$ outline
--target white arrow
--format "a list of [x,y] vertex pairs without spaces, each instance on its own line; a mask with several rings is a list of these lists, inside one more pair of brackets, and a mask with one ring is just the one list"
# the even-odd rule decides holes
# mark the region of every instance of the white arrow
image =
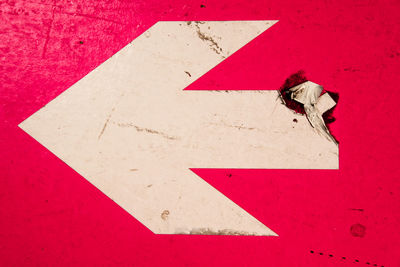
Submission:
[[183,91],[184,88],[264,31],[277,21],[220,21],[216,22],[159,22],[108,60],[22,123],[20,127],[60,158],[155,233],[160,234],[189,234],[272,235],[276,234],[192,172],[187,168],[338,168],[338,147],[313,131],[305,116],[296,115],[279,102],[277,91]]

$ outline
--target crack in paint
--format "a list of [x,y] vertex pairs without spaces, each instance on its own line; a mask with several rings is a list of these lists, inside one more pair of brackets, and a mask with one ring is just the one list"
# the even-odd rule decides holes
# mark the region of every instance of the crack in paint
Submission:
[[244,130],[259,130],[260,132],[260,129],[253,127],[249,127],[241,125],[231,125],[226,123],[222,121],[219,123],[209,123],[210,125],[214,125],[218,126],[221,125],[226,127],[235,128],[239,130],[243,129]]
[[99,140],[102,136],[109,122],[113,112],[114,112],[115,108],[116,107],[114,107],[109,114],[106,120],[100,133],[98,137]]
[[155,130],[153,129],[140,127],[132,123],[115,123],[120,127],[133,127],[136,131],[141,132],[145,132],[147,133],[159,135],[167,139],[172,140],[176,140],[180,138],[173,136],[172,136],[160,131]]

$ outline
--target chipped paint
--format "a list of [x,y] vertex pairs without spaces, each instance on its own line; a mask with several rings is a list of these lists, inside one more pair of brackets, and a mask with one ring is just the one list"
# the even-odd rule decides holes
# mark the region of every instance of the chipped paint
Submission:
[[336,104],[327,92],[321,96],[323,89],[321,85],[314,83],[310,81],[307,81],[295,86],[288,89],[290,97],[294,100],[301,104],[302,104],[308,120],[317,133],[323,136],[337,145],[339,145],[337,141],[331,134],[329,130],[325,124],[324,120],[322,116],[325,112],[335,106]]
[[196,235],[229,235],[248,236],[255,236],[260,235],[255,232],[241,231],[240,231],[229,229],[225,229],[217,230],[209,228],[193,228],[195,229],[187,230],[182,230],[180,229],[176,231],[175,230],[175,234]]
[[223,51],[222,49],[214,39],[212,36],[208,35],[200,29],[200,24],[204,24],[203,22],[195,21],[194,24],[195,25],[197,34],[200,39],[206,42],[209,42],[210,46],[210,48],[218,54],[219,54]]

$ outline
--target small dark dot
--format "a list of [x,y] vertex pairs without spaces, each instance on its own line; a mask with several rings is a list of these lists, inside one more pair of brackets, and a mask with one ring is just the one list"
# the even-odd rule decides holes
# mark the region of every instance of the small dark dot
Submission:
[[356,259],[355,262],[359,262],[360,261]]
[[330,253],[329,257],[333,257],[332,253],[331,255]]
[[321,252],[318,254],[323,255],[323,253]]
[[341,258],[345,260],[346,258],[347,257],[343,257]]
[[85,43],[83,41],[79,41],[80,45],[81,44]]
[[313,249],[312,251],[311,249],[310,253],[314,253]]
[[229,174],[226,176],[231,177],[232,177],[232,174]]
[[200,7],[201,8],[205,8],[205,5],[201,4]]
[[370,263],[368,262],[365,263],[368,265],[370,265]]
[[377,264],[372,265],[375,266],[377,266]]
[[293,119],[293,122],[297,123],[299,121],[297,119]]

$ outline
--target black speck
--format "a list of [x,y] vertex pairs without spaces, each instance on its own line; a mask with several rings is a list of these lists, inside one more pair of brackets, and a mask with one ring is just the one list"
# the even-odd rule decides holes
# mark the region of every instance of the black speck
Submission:
[[365,210],[363,209],[357,208],[353,208],[350,210],[363,212]]
[[79,44],[83,44],[84,42],[83,41],[79,41]]
[[296,119],[297,118],[293,119],[293,122],[297,123],[299,121]]
[[205,6],[206,5],[202,4],[201,3],[200,8],[205,8]]

